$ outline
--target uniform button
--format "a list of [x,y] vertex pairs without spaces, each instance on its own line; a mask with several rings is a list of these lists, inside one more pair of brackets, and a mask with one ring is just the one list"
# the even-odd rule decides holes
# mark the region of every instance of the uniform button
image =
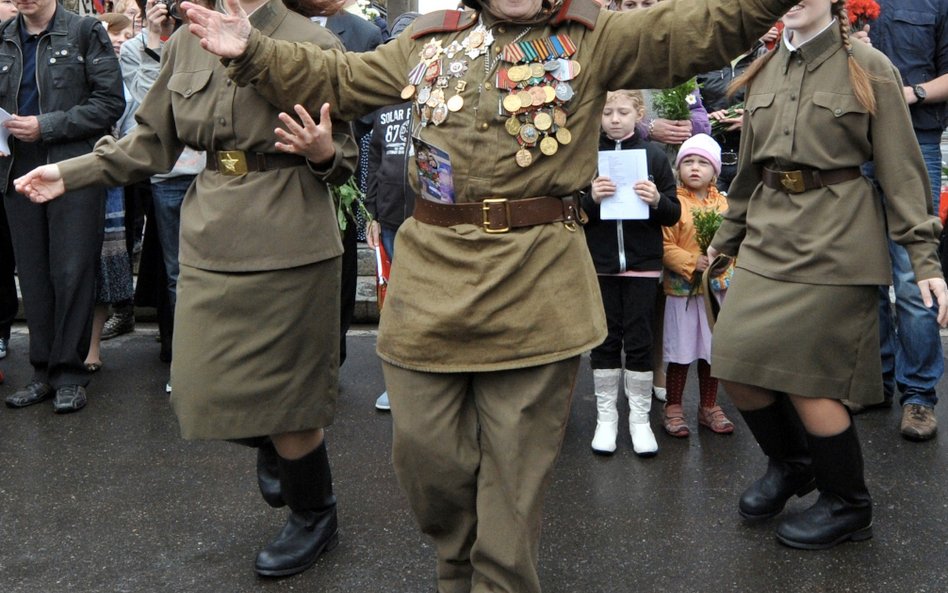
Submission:
[[230,86],[232,85],[232,81],[231,79],[227,79],[225,84],[227,85],[225,86]]
[[801,65],[803,64],[803,60],[802,59],[798,59],[797,61],[797,65]]
[[490,91],[492,88],[492,87],[491,83],[487,82],[485,82],[484,85],[484,90]]
[[842,110],[841,108],[837,108],[834,110],[834,114],[837,116],[841,115],[842,114]]
[[790,130],[788,129],[784,129],[783,133],[785,134],[783,135],[788,135],[790,134]]
[[795,101],[797,97],[797,96],[795,93],[790,95],[790,99],[793,101]]
[[489,125],[487,122],[483,122],[479,124],[479,129],[482,131],[486,131],[489,129]]
[[218,121],[221,126],[226,125],[226,121],[225,118],[221,117]]
[[506,32],[506,28],[502,26],[500,27],[498,27],[498,32],[499,34],[503,34]]
[[188,88],[185,92],[185,96],[190,96],[192,93],[192,89]]

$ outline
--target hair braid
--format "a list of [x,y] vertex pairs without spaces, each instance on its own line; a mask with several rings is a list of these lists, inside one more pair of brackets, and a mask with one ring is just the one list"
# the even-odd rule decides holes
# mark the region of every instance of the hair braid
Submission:
[[871,82],[873,78],[855,59],[850,34],[850,23],[844,1],[836,1],[832,6],[832,10],[838,21],[843,47],[847,54],[850,83],[857,99],[870,115],[876,115],[876,101]]

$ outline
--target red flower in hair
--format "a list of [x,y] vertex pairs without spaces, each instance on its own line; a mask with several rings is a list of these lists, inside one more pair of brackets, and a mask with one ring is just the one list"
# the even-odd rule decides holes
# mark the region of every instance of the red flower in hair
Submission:
[[861,30],[870,21],[874,20],[879,17],[881,11],[878,3],[874,0],[846,0],[846,9],[850,23],[854,30]]

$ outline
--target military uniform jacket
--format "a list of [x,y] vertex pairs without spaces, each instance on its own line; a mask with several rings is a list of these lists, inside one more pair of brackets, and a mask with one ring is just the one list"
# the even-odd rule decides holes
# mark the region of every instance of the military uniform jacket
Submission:
[[[340,255],[342,250],[334,207],[325,182],[344,182],[354,171],[357,151],[346,122],[333,118],[336,159],[318,171],[304,165],[229,177],[208,169],[199,174],[184,199],[181,216],[180,263],[211,271],[236,272],[284,269],[309,264]],[[295,115],[292,108],[277,108],[251,88],[240,88],[225,76],[221,61],[201,48],[197,39],[185,30],[176,32],[162,50],[162,63],[158,77],[135,116],[139,126],[119,141],[107,136],[97,144],[93,154],[59,164],[67,188],[96,184],[120,186],[172,169],[184,146],[207,151],[209,160],[217,150],[240,150],[274,154],[275,129],[280,123],[277,116],[281,109]],[[286,8],[280,0],[272,0],[251,14],[251,21],[262,34],[294,41],[317,40],[322,47],[341,47],[331,33]],[[320,104],[303,103],[316,118]]]
[[[447,11],[419,18],[403,35],[371,52],[359,54],[321,51],[308,45],[276,43],[253,31],[245,54],[229,62],[229,74],[240,84],[250,84],[284,109],[301,99],[308,103],[327,100],[347,118],[406,100],[400,97],[428,44],[464,43],[478,23],[489,28],[494,38],[487,54],[468,59],[457,80],[467,83],[461,94],[464,106],[439,125],[428,125],[417,132],[422,139],[447,151],[451,158],[457,203],[474,202],[491,197],[514,199],[541,196],[567,196],[586,186],[595,174],[601,113],[607,90],[626,88],[664,88],[700,72],[719,67],[749,46],[794,2],[790,0],[723,0],[667,2],[647,10],[622,13],[603,11],[591,0],[568,0],[545,8],[533,23],[501,22],[488,13]],[[428,372],[487,371],[533,366],[569,358],[600,344],[606,334],[597,280],[582,232],[555,223],[490,235],[474,224],[447,228],[424,224],[410,217],[400,228],[394,265],[378,336],[378,354],[393,365]],[[540,40],[566,33],[577,49],[571,57],[582,69],[570,82],[574,94],[566,107],[572,140],[550,157],[533,148],[533,165],[522,169],[514,159],[521,145],[504,127],[509,116],[499,110],[507,93],[496,86],[503,48],[515,42]],[[452,95],[457,81],[452,80],[445,93]]]
[[[877,79],[872,82],[877,104],[876,116],[869,115],[856,98],[848,79],[847,53],[842,47],[836,23],[792,52],[782,41],[773,57],[752,82],[747,94],[738,171],[728,194],[729,208],[711,246],[726,254],[739,256],[737,266],[776,280],[829,285],[887,285],[892,281],[886,234],[907,249],[918,280],[941,276],[936,249],[941,224],[931,214],[930,190],[926,169],[913,131],[898,72],[882,53],[862,43],[853,42],[854,58]],[[870,160],[875,162],[877,178],[886,197],[884,204],[866,177],[791,195],[761,184],[762,167],[789,170],[799,166],[825,170],[859,166]]]

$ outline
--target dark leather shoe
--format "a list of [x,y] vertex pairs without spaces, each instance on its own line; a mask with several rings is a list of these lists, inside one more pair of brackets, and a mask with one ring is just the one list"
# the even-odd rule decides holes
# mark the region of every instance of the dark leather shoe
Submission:
[[291,512],[286,524],[274,541],[258,554],[255,565],[256,572],[261,576],[272,577],[290,576],[304,571],[313,566],[320,555],[335,548],[338,543],[338,533],[336,511],[334,507],[323,511],[307,511]]
[[808,467],[770,459],[766,473],[745,490],[739,501],[739,514],[744,518],[750,520],[760,520],[772,517],[781,512],[789,499],[795,495],[803,497],[814,489],[815,483],[814,476]]
[[60,414],[75,412],[85,407],[87,400],[84,387],[77,385],[66,385],[57,389],[53,404],[55,413]]
[[13,408],[20,408],[39,403],[47,399],[53,395],[53,390],[51,386],[45,383],[34,381],[10,395],[4,400],[7,406]]
[[863,541],[872,537],[872,513],[871,502],[863,501],[850,502],[832,493],[823,492],[815,504],[803,512],[785,519],[778,527],[776,537],[781,543],[790,547],[813,550],[827,549],[846,541]]

